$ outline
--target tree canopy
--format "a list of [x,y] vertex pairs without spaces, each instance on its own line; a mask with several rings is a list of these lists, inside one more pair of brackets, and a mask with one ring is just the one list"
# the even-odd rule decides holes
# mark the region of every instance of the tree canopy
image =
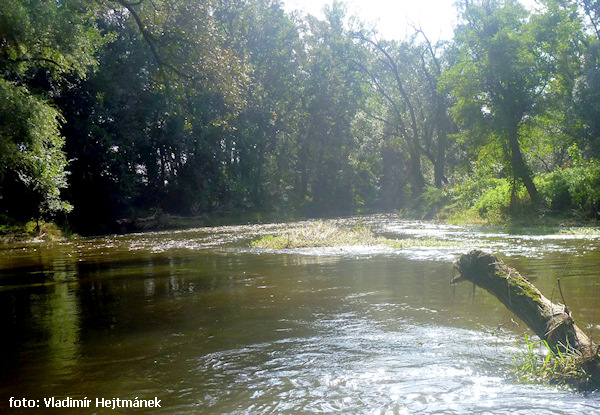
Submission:
[[542,0],[539,7],[530,11],[515,0],[473,0],[456,2],[458,20],[452,40],[432,42],[419,27],[405,39],[388,39],[347,12],[344,3],[335,1],[324,9],[324,18],[286,12],[280,0],[63,0],[0,0],[0,214],[3,221],[61,218],[81,232],[111,232],[125,219],[165,213],[182,216],[205,215],[271,217],[325,216],[384,211],[410,210],[423,217],[444,208],[508,214],[520,206],[532,206],[537,210],[577,210],[587,217],[597,218],[600,196],[584,190],[600,183],[600,174],[594,163],[600,150],[600,15],[596,0]]

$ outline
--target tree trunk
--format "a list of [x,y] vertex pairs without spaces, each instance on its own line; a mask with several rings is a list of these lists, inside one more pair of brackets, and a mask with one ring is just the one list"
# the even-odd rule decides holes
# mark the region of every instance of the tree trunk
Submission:
[[412,189],[412,196],[416,197],[420,196],[423,192],[426,183],[421,169],[421,155],[418,146],[418,144],[413,142],[412,144],[409,144],[409,172],[413,188]]
[[530,328],[534,331],[539,338],[546,341],[553,351],[577,350],[583,357],[593,360],[597,371],[600,367],[600,361],[597,354],[597,350],[590,340],[575,324],[568,307],[559,303],[553,303],[541,294],[539,290],[515,270],[508,267],[493,255],[474,250],[464,255],[454,264],[460,275],[452,279],[452,284],[468,281],[486,290],[497,298]]
[[520,178],[525,186],[532,200],[537,202],[538,196],[538,192],[532,178],[530,170],[527,165],[522,154],[518,138],[518,126],[516,125],[508,131],[508,138],[511,155],[511,163],[514,171],[515,177]]
[[434,182],[436,188],[441,189],[444,187],[445,175],[446,148],[447,142],[447,136],[445,115],[443,115],[444,119],[440,122],[444,124],[438,127],[437,155],[436,161],[434,164]]

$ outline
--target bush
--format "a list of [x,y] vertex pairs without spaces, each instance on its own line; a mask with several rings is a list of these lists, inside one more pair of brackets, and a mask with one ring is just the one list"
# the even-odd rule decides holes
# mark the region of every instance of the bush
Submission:
[[543,176],[538,180],[540,192],[548,205],[552,210],[557,211],[573,210],[584,218],[597,218],[600,207],[600,166],[592,161],[573,167],[567,168],[553,172]]
[[572,205],[572,200],[567,179],[561,170],[541,176],[536,180],[536,184],[541,195],[550,209],[554,211],[562,211],[571,209]]
[[507,179],[495,179],[495,186],[494,186],[484,191],[475,203],[473,207],[478,213],[480,217],[494,221],[504,218],[508,213],[510,208],[512,185]]
[[421,196],[417,200],[415,204],[414,211],[417,212],[421,219],[433,219],[450,201],[450,197],[446,190],[430,186],[427,186],[424,190]]

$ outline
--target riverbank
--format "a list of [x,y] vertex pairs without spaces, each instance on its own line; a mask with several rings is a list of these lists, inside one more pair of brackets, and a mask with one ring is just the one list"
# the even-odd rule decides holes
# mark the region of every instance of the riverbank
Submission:
[[12,222],[8,224],[0,225],[0,244],[6,244],[24,242],[34,242],[53,241],[65,239],[72,236],[72,234],[64,229],[62,229],[55,222],[35,221],[31,221],[24,223]]
[[[455,216],[445,218],[423,219],[414,214],[405,211],[379,215],[409,220],[422,220],[426,222],[450,225],[474,227],[479,229],[512,233],[545,234],[600,235],[600,224],[594,220],[581,220],[567,216],[519,217],[508,217],[504,222],[490,221],[476,217],[459,219]],[[294,219],[264,216],[256,214],[235,217],[229,216],[210,216],[206,215],[189,217],[163,214],[149,217],[135,218],[120,221],[100,234],[123,234],[175,230],[232,225],[295,222],[303,220],[327,221],[335,219],[301,218]],[[32,221],[22,224],[0,225],[0,243],[35,242],[64,240],[79,236],[68,228],[55,223],[42,221],[38,223]],[[296,240],[293,245],[301,244],[329,246],[336,241],[327,240],[327,234],[319,238],[315,237],[319,230],[318,226],[311,229],[306,241]],[[349,230],[345,236],[352,244],[365,241],[361,236],[360,230]],[[277,238],[274,245],[281,246],[289,245],[287,240]],[[383,241],[388,244],[398,244],[398,242]],[[269,244],[270,242],[266,240],[261,243]],[[374,242],[382,242],[381,238]],[[363,215],[368,218],[373,215]],[[297,235],[301,239],[301,234]]]

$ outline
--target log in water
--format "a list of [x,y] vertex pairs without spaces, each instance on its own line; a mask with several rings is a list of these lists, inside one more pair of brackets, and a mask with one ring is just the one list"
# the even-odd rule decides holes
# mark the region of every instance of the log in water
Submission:
[[600,377],[600,361],[599,350],[582,330],[576,325],[569,309],[566,305],[559,303],[554,303],[547,298],[532,284],[515,269],[510,268],[495,256],[478,250],[474,250],[469,253],[461,256],[455,264],[455,268],[460,274],[452,279],[452,284],[468,281],[484,289],[496,297],[531,329],[540,339],[545,340],[554,352],[559,351],[563,352],[570,351],[580,354],[582,358],[582,363],[593,377]]

